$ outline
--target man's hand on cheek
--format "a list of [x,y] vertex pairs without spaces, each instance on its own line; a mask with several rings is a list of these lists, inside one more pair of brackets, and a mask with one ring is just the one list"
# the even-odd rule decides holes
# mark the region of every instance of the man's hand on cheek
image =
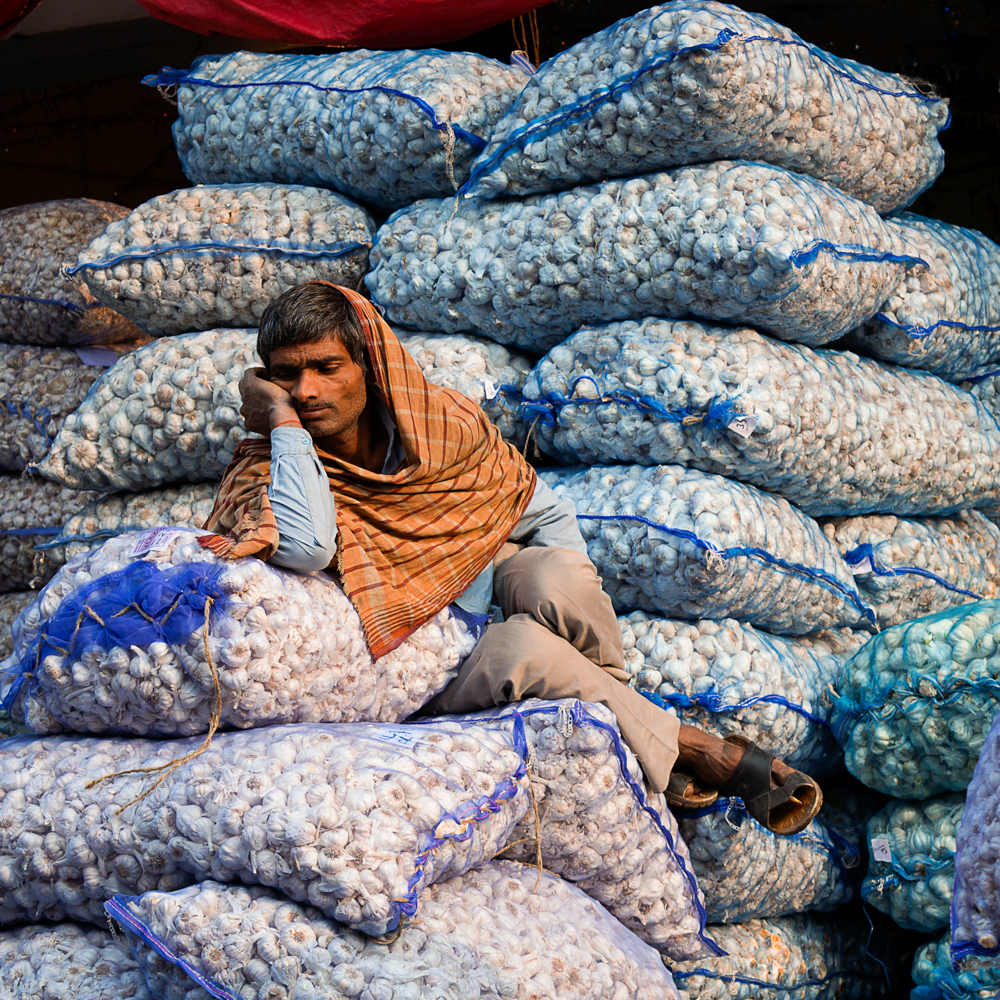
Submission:
[[247,432],[268,435],[273,427],[288,420],[299,420],[291,395],[276,384],[268,380],[266,368],[247,368],[240,382],[240,392],[243,401],[240,412]]

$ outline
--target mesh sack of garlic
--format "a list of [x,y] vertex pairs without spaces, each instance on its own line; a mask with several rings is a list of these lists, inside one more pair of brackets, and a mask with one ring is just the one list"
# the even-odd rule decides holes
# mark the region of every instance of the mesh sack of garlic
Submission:
[[216,724],[243,729],[302,722],[397,722],[415,712],[448,684],[481,635],[486,617],[467,614],[453,605],[445,608],[384,657],[373,660],[356,610],[345,592],[327,574],[299,575],[252,557],[225,561],[198,544],[199,530],[163,527],[120,535],[66,563],[15,623],[15,650],[0,673],[6,693],[2,704],[38,734],[65,731],[184,736],[210,732]]
[[137,493],[125,493],[105,495],[91,501],[66,521],[58,535],[38,547],[53,564],[62,565],[75,556],[97,547],[110,538],[126,533],[147,530],[161,525],[197,529],[206,522],[213,508],[219,484],[214,482],[156,488]]
[[830,724],[844,749],[847,767],[864,784],[898,798],[924,798],[942,791],[963,791],[968,786],[994,716],[1000,707],[1000,600],[985,600],[894,626],[871,638],[845,666],[832,696],[834,707]]
[[788,765],[816,776],[841,767],[841,752],[828,724],[832,707],[828,687],[837,680],[844,664],[868,638],[868,634],[847,629],[831,629],[794,638],[774,636],[732,619],[691,621],[664,620],[639,611],[619,618],[625,655],[625,666],[636,689],[682,721],[722,737],[739,733],[785,761]]
[[649,790],[637,759],[621,737],[614,715],[605,706],[572,700],[548,701],[529,699],[515,705],[456,718],[500,729],[511,738],[522,727],[527,739],[533,805],[512,833],[504,855],[526,863],[541,861],[546,869],[578,885],[634,933],[669,957],[677,960],[720,953],[705,931],[705,909],[677,823],[662,794]]
[[107,930],[65,922],[52,925],[31,925],[0,931],[0,1000],[154,1000],[139,964],[131,953],[126,942],[116,938]]
[[951,959],[954,967],[974,969],[984,966],[1000,969],[1000,714],[995,719],[969,785],[965,806],[956,839],[955,876],[951,914]]
[[970,393],[1000,422],[1000,363],[991,363],[974,368],[959,384],[962,389]]
[[0,428],[0,470],[19,472],[44,458],[66,417],[82,403],[94,381],[98,379],[106,366],[84,363],[75,351],[57,348],[0,344],[0,413],[4,414]]
[[416,329],[479,332],[497,341],[541,353],[584,324],[632,318],[694,315],[750,323],[780,338],[815,344],[833,341],[873,315],[916,258],[907,254],[897,233],[889,229],[873,209],[817,180],[758,163],[722,161],[523,199],[422,200],[396,212],[376,234],[366,285],[391,320]]
[[426,379],[432,384],[456,390],[479,404],[488,417],[499,429],[504,439],[523,449],[526,443],[528,426],[518,413],[520,393],[532,364],[528,358],[501,345],[479,337],[451,334],[395,331],[402,345],[421,368]]
[[914,957],[911,974],[915,987],[910,994],[911,1000],[992,1000],[1000,989],[1000,968],[983,968],[958,971],[952,969],[950,955],[950,933],[946,933],[940,937],[918,948]]
[[682,1000],[777,1000],[793,996],[797,1000],[866,1000],[891,994],[886,975],[875,959],[866,954],[867,926],[862,931],[862,922],[815,918],[804,914],[772,919],[754,919],[741,923],[711,926],[711,933],[728,954],[724,957],[668,964]]
[[155,336],[227,326],[255,328],[268,303],[290,288],[316,279],[356,288],[368,267],[368,251],[376,225],[364,209],[332,191],[296,185],[247,184],[243,185],[208,185],[174,191],[151,199],[111,225],[84,247],[66,273],[86,282],[92,294]]
[[860,832],[856,825],[839,816],[826,817],[826,808],[801,832],[792,836],[774,835],[750,816],[740,798],[721,798],[707,808],[679,814],[680,833],[688,847],[697,882],[704,896],[708,923],[742,923],[753,918],[778,917],[793,913],[832,910],[856,896],[860,873],[858,869]]
[[416,912],[421,889],[494,857],[530,804],[524,743],[516,747],[502,731],[452,721],[415,727],[359,723],[344,725],[297,725],[182,740],[160,742],[130,737],[20,736],[0,742],[0,923],[72,918],[104,924],[103,903],[117,893],[138,894],[154,889],[169,891],[209,878],[272,886],[294,900],[314,904],[327,915],[373,936],[387,933]]
[[[874,846],[869,853],[869,868],[861,890],[863,898],[877,909],[891,916],[900,926],[925,932],[937,931],[948,926],[955,870],[956,835],[966,800],[965,793],[952,793],[920,801],[895,800],[870,818],[867,827],[867,842],[883,841],[878,855]],[[884,859],[886,849],[890,860]]]
[[472,163],[528,78],[522,70],[472,53],[435,50],[361,51],[307,55],[264,54],[246,51],[200,57],[188,70],[165,69],[142,82],[157,86],[176,86],[178,117],[171,131],[185,174],[194,183],[278,182],[326,186],[385,209],[396,209],[419,197],[452,195],[467,178]]
[[997,598],[1000,587],[1000,529],[979,511],[963,511],[951,517],[901,518],[891,515],[838,518],[821,524],[825,534],[844,555],[864,600],[874,608],[879,626],[885,628],[977,600]]
[[562,498],[575,503],[581,531],[605,588],[619,613],[641,610],[695,620],[732,617],[779,634],[800,634],[835,626],[855,627],[875,620],[859,595],[847,564],[815,523],[780,497],[716,476],[674,466],[598,466],[590,469],[544,470],[540,476]]
[[56,572],[58,565],[34,547],[48,541],[59,532],[66,520],[94,497],[94,493],[70,489],[35,476],[0,475],[0,593],[40,588]]
[[926,265],[912,268],[893,290],[876,315],[851,334],[852,341],[865,353],[911,368],[927,369],[950,381],[959,382],[980,366],[1000,360],[1000,248],[982,233],[906,212],[885,222],[898,230],[910,253],[921,258]]
[[[13,652],[13,641],[11,630],[14,621],[23,609],[37,597],[37,591],[24,591],[0,594],[0,662]],[[12,717],[8,711],[0,706],[0,739],[14,735],[29,732],[28,728]]]
[[540,360],[526,380],[520,413],[535,428],[541,449],[566,463],[633,462],[644,465],[676,463],[741,480],[783,496],[812,516],[891,511],[920,514],[960,510],[1000,496],[1000,428],[992,412],[958,388],[930,375],[891,368],[846,352],[821,350],[782,343],[747,328],[717,327],[697,322],[644,319],[582,328]]
[[495,1000],[676,1000],[677,993],[660,957],[575,886],[537,869],[507,861],[489,863],[428,887],[421,896],[420,917],[391,940],[375,941],[327,919],[313,907],[297,905],[268,890],[225,885],[210,881],[174,892],[147,892],[137,898],[118,896],[107,904],[108,914],[124,929],[156,1000],[208,1000],[209,992],[221,1000],[271,1000],[358,997],[368,1000]]
[[37,203],[0,210],[0,342],[8,344],[58,345],[63,344],[100,344],[126,342],[142,336],[142,332],[124,316],[96,299],[82,280],[65,276],[61,270],[74,262],[80,250],[103,232],[107,225],[129,215],[128,207],[89,199],[68,199]]
[[943,170],[945,156],[937,135],[950,121],[947,101],[925,95],[908,79],[834,56],[803,41],[790,30],[764,16],[710,0],[691,0],[646,9],[578,42],[539,67],[493,133],[488,146],[474,164],[465,192],[480,196],[517,195],[563,189],[580,183],[721,158],[759,160],[818,177],[885,213],[911,203]]

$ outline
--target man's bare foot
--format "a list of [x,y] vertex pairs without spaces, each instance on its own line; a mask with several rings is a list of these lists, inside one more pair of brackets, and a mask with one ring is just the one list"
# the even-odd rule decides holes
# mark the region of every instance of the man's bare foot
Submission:
[[[694,775],[707,785],[714,788],[721,788],[729,781],[744,754],[743,748],[727,742],[696,727],[681,724],[678,740],[679,755],[676,765],[677,769]],[[776,758],[772,766],[772,787],[777,788],[793,773],[792,769]]]

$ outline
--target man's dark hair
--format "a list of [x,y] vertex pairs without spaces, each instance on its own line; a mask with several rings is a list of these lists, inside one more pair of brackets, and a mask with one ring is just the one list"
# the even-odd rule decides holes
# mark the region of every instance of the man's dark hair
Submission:
[[362,328],[353,308],[344,295],[336,288],[323,284],[305,284],[290,289],[268,305],[261,317],[258,330],[257,351],[265,368],[269,368],[270,354],[279,348],[306,343],[315,343],[334,333],[344,345],[353,361],[368,373],[367,353]]

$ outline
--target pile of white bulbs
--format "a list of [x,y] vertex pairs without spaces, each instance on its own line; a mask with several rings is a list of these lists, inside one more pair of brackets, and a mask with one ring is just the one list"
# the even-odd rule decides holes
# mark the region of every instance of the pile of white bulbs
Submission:
[[1000,969],[987,967],[957,971],[952,969],[950,951],[951,937],[949,931],[937,939],[919,947],[915,954],[912,969],[912,978],[915,986],[924,988],[917,996],[924,1000],[993,1000],[1000,985]]
[[957,510],[1000,499],[1000,428],[991,412],[966,392],[931,375],[891,368],[846,352],[818,350],[780,342],[747,328],[718,327],[697,322],[648,319],[585,327],[551,350],[536,366],[525,382],[525,419],[541,414],[535,428],[542,448],[565,462],[634,462],[645,465],[676,463],[732,477],[778,493],[813,516],[885,511],[922,514]]
[[248,181],[282,181],[330,187],[389,210],[423,197],[449,195],[469,177],[469,166],[527,79],[521,70],[472,53],[432,50],[376,51],[364,50],[318,55],[279,55],[243,51],[200,58],[176,81],[178,116],[172,134],[187,177],[197,183],[232,183]]
[[475,165],[469,190],[476,195],[520,194],[559,189],[583,182],[724,157],[761,160],[820,178],[885,212],[907,204],[939,175],[945,158],[936,134],[949,122],[947,102],[922,95],[912,81],[825,53],[767,17],[711,0],[691,0],[644,9],[560,52],[532,76]]
[[435,1000],[460,996],[463,1000],[551,1000],[676,1000],[677,992],[657,953],[623,928],[590,898],[564,880],[512,862],[491,862],[425,889],[417,921],[389,941],[375,941],[326,919],[315,909],[290,903],[272,892],[208,882],[172,893],[150,892],[137,899],[118,899],[108,909],[122,923],[156,1000],[209,1000],[190,972],[239,1000],[284,1000],[289,996],[300,998],[365,997],[374,1000]]
[[965,793],[953,793],[921,801],[894,800],[868,820],[867,840],[880,839],[888,842],[891,861],[880,860],[870,853],[868,872],[861,889],[863,898],[877,909],[890,915],[900,926],[928,933],[948,926],[953,892],[956,837],[966,800]]
[[11,344],[59,345],[64,344],[99,344],[132,340],[142,332],[121,314],[97,301],[81,278],[70,278],[61,271],[75,261],[77,254],[109,224],[129,215],[128,207],[83,198],[42,202],[0,210],[0,331],[0,342]]
[[433,726],[395,727],[374,724],[286,726],[246,733],[220,733],[199,756],[200,739],[158,742],[132,738],[30,737],[0,742],[0,923],[75,918],[104,925],[104,902],[119,893],[140,894],[153,889],[169,891],[207,879],[270,885],[294,900],[314,904],[327,915],[373,935],[384,934],[416,910],[420,889],[493,858],[531,802],[522,755],[497,732],[452,722]]
[[[154,529],[150,532],[126,533],[75,557],[61,568],[21,618],[14,656],[24,676],[17,713],[34,732],[130,732],[139,735],[190,735],[208,732],[218,711],[223,725],[244,728],[303,722],[397,722],[414,713],[448,684],[478,638],[466,623],[445,608],[387,654],[373,661],[356,609],[339,585],[327,574],[299,575],[252,557],[227,562],[197,543],[200,532],[187,529]],[[133,609],[132,601],[148,605],[146,610],[132,614],[138,628],[150,621],[153,635],[140,638],[127,627],[120,633],[101,632],[99,639],[76,636],[96,618],[108,623]],[[146,584],[122,588],[114,575],[140,561],[163,572],[151,574],[150,601],[144,599]],[[172,614],[191,613],[190,631],[168,639],[166,632]],[[159,612],[160,586],[178,598]],[[69,636],[49,620],[65,623],[68,615],[76,622]],[[199,570],[209,570],[213,579],[198,583]]]
[[21,471],[44,458],[65,418],[82,403],[94,381],[102,374],[104,368],[83,363],[75,351],[58,348],[0,344],[0,413],[4,414],[0,429],[0,470]]
[[80,252],[75,265],[66,272],[85,282],[94,296],[149,332],[160,336],[225,326],[255,327],[268,304],[290,288],[316,279],[356,288],[368,268],[368,250],[375,227],[366,210],[336,193],[318,188],[282,184],[216,185],[182,189],[153,198],[111,225]]
[[862,783],[898,798],[923,798],[941,791],[963,791],[968,785],[995,715],[1000,707],[1000,600],[991,600],[951,609],[890,628],[869,640],[845,667],[837,686],[832,723],[845,752],[847,767]]
[[912,268],[888,297],[876,316],[852,334],[854,341],[868,354],[912,368],[927,369],[950,381],[959,382],[979,366],[1000,360],[1000,248],[982,233],[908,213],[887,220],[887,224],[897,228],[910,253],[921,258],[928,265]]
[[776,633],[801,634],[833,626],[854,627],[873,618],[857,593],[850,569],[816,523],[778,496],[716,476],[672,466],[597,466],[584,470],[548,471],[540,474],[560,498],[574,502],[588,551],[616,608],[622,613],[638,609],[684,618],[735,618]]
[[108,930],[80,926],[68,922],[52,925],[31,925],[0,931],[0,1000],[154,1000],[138,964],[123,941],[116,940]]
[[417,329],[476,332],[536,353],[551,348],[582,324],[620,319],[694,314],[712,319],[747,322],[778,337],[813,344],[831,342],[874,315],[914,259],[906,256],[901,240],[872,209],[820,181],[759,163],[722,161],[522,199],[422,200],[396,212],[377,234],[366,282],[374,301],[385,308],[389,319]]
[[890,514],[835,519],[822,524],[823,531],[843,554],[854,571],[855,580],[865,600],[875,609],[879,627],[885,628],[979,599],[995,599],[1000,591],[1000,529],[978,511],[963,511],[952,517],[900,518]]
[[816,776],[839,767],[840,751],[827,725],[832,708],[827,687],[836,681],[844,664],[868,638],[867,633],[838,628],[793,638],[770,635],[733,619],[690,621],[666,620],[638,611],[620,619],[626,666],[638,691],[654,694],[683,722],[722,737],[739,733],[791,766]]

